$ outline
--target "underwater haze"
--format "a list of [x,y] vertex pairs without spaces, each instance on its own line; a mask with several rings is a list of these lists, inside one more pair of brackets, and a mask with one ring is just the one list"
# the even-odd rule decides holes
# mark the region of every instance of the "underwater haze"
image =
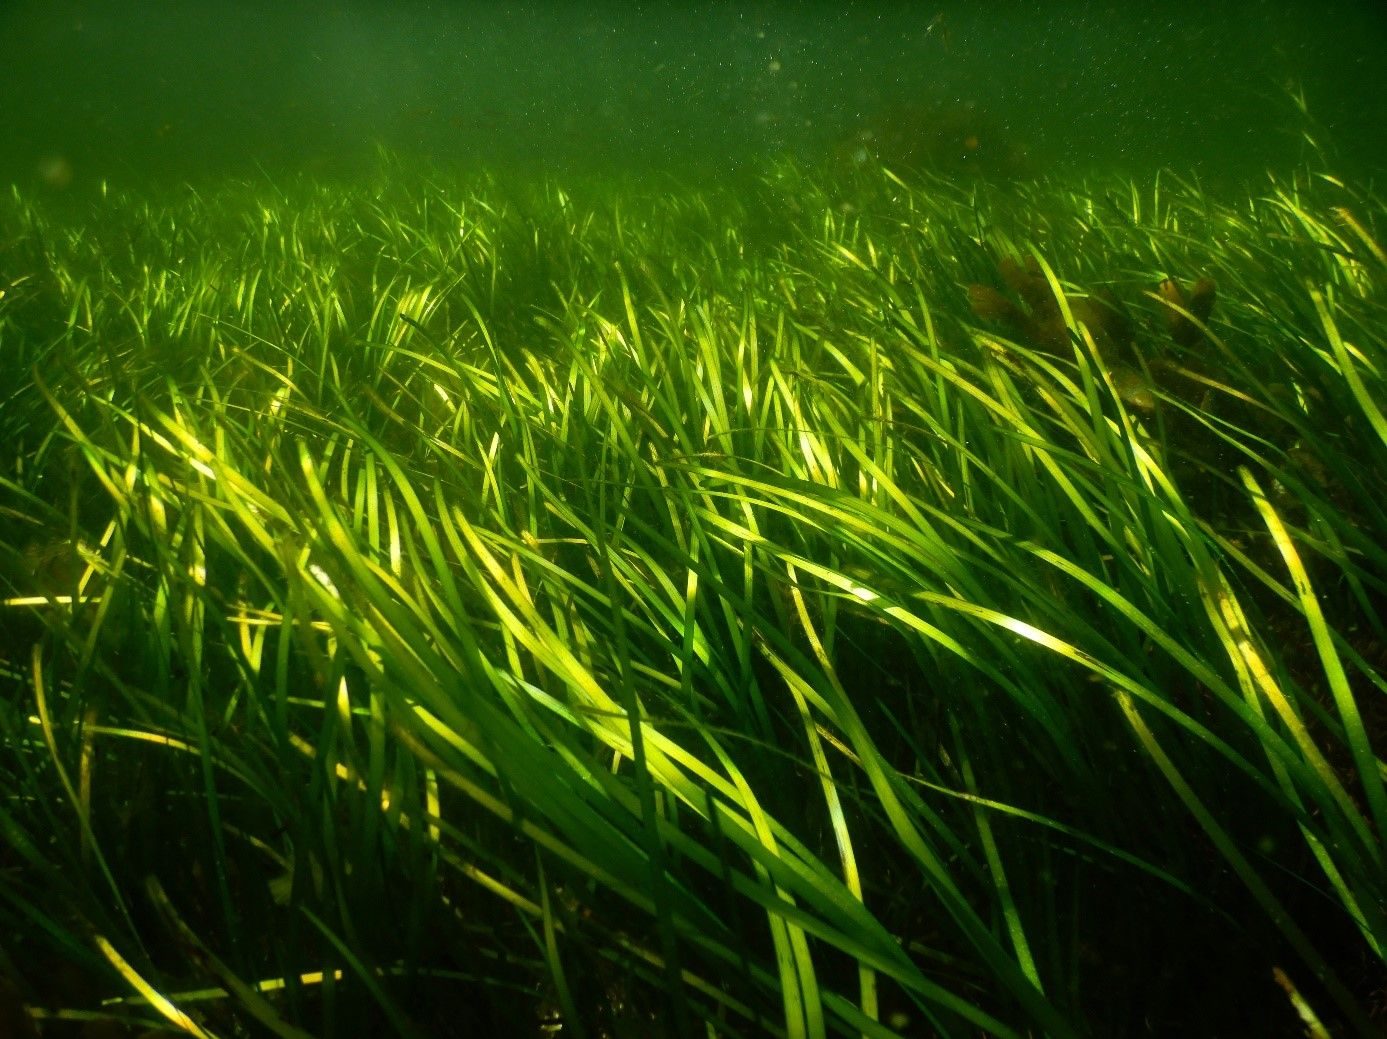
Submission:
[[1104,4],[478,3],[72,2],[19,1],[0,9],[0,177],[63,186],[89,181],[241,174],[258,169],[347,174],[372,162],[380,146],[441,161],[524,170],[683,171],[702,176],[743,171],[779,154],[811,159],[849,155],[860,138],[889,140],[921,122],[956,126],[963,153],[1006,174],[1100,169],[1139,172],[1158,165],[1240,175],[1300,159],[1306,126],[1294,107],[1298,95],[1345,162],[1379,167],[1387,153],[1387,90],[1382,89],[1382,55],[1387,53],[1387,6],[1374,2],[1257,0],[1218,3]]

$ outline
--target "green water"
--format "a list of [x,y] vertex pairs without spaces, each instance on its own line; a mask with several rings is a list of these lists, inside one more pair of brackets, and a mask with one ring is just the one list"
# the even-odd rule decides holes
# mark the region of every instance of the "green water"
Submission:
[[1290,97],[1302,91],[1315,133],[1347,163],[1379,169],[1387,152],[1387,99],[1380,56],[1387,52],[1387,7],[1374,3],[1245,1],[1215,4],[616,4],[274,3],[20,2],[0,11],[0,106],[7,130],[0,139],[0,178],[59,185],[286,170],[350,173],[370,164],[379,147],[512,171],[670,169],[702,177],[744,170],[786,153],[809,159],[843,154],[860,132],[914,135],[919,124],[943,118],[964,142],[981,139],[981,156],[1024,153],[1026,172],[1150,169],[1161,166],[1240,176],[1300,158],[1307,126]]

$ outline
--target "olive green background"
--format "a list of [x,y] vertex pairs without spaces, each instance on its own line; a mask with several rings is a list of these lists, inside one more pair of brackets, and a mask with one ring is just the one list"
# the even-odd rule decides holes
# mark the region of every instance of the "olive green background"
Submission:
[[[292,170],[347,174],[371,162],[380,146],[437,160],[537,171],[675,170],[701,178],[747,170],[785,152],[810,160],[842,153],[857,131],[921,110],[979,126],[1027,155],[1026,171],[1144,170],[1165,165],[1211,177],[1252,173],[1302,159],[1307,128],[1346,167],[1381,170],[1387,150],[1387,4],[1253,0],[1208,4],[942,4],[327,3],[20,0],[0,6],[0,181],[66,181],[86,183]],[[1291,99],[1302,89],[1312,121],[1303,121]]]

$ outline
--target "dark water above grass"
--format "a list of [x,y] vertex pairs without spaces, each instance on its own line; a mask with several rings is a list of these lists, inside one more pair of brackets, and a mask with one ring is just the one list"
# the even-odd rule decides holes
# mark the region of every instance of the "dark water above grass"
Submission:
[[[148,0],[19,0],[0,6],[0,180],[55,185],[304,170],[347,174],[370,165],[378,148],[523,171],[675,170],[700,177],[744,170],[780,153],[843,162],[866,138],[888,163],[924,160],[1003,174],[1170,167],[1236,177],[1303,158],[1306,132],[1334,150],[1335,163],[1367,171],[1387,168],[1387,5],[1368,1],[1236,0],[1219,4],[537,3],[152,2]],[[1308,121],[1291,100],[1303,90]]]

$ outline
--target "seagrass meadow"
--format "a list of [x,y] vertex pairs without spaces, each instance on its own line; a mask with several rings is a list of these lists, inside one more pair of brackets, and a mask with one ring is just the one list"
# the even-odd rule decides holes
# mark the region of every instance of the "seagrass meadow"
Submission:
[[1382,198],[1314,163],[1231,192],[1170,176],[1005,182],[776,162],[735,187],[542,178],[523,183],[387,161],[374,179],[265,178],[140,191],[103,185],[63,198],[17,188],[0,199],[0,963],[0,1035],[777,1037],[1376,1036],[1387,1022],[1387,259]]

